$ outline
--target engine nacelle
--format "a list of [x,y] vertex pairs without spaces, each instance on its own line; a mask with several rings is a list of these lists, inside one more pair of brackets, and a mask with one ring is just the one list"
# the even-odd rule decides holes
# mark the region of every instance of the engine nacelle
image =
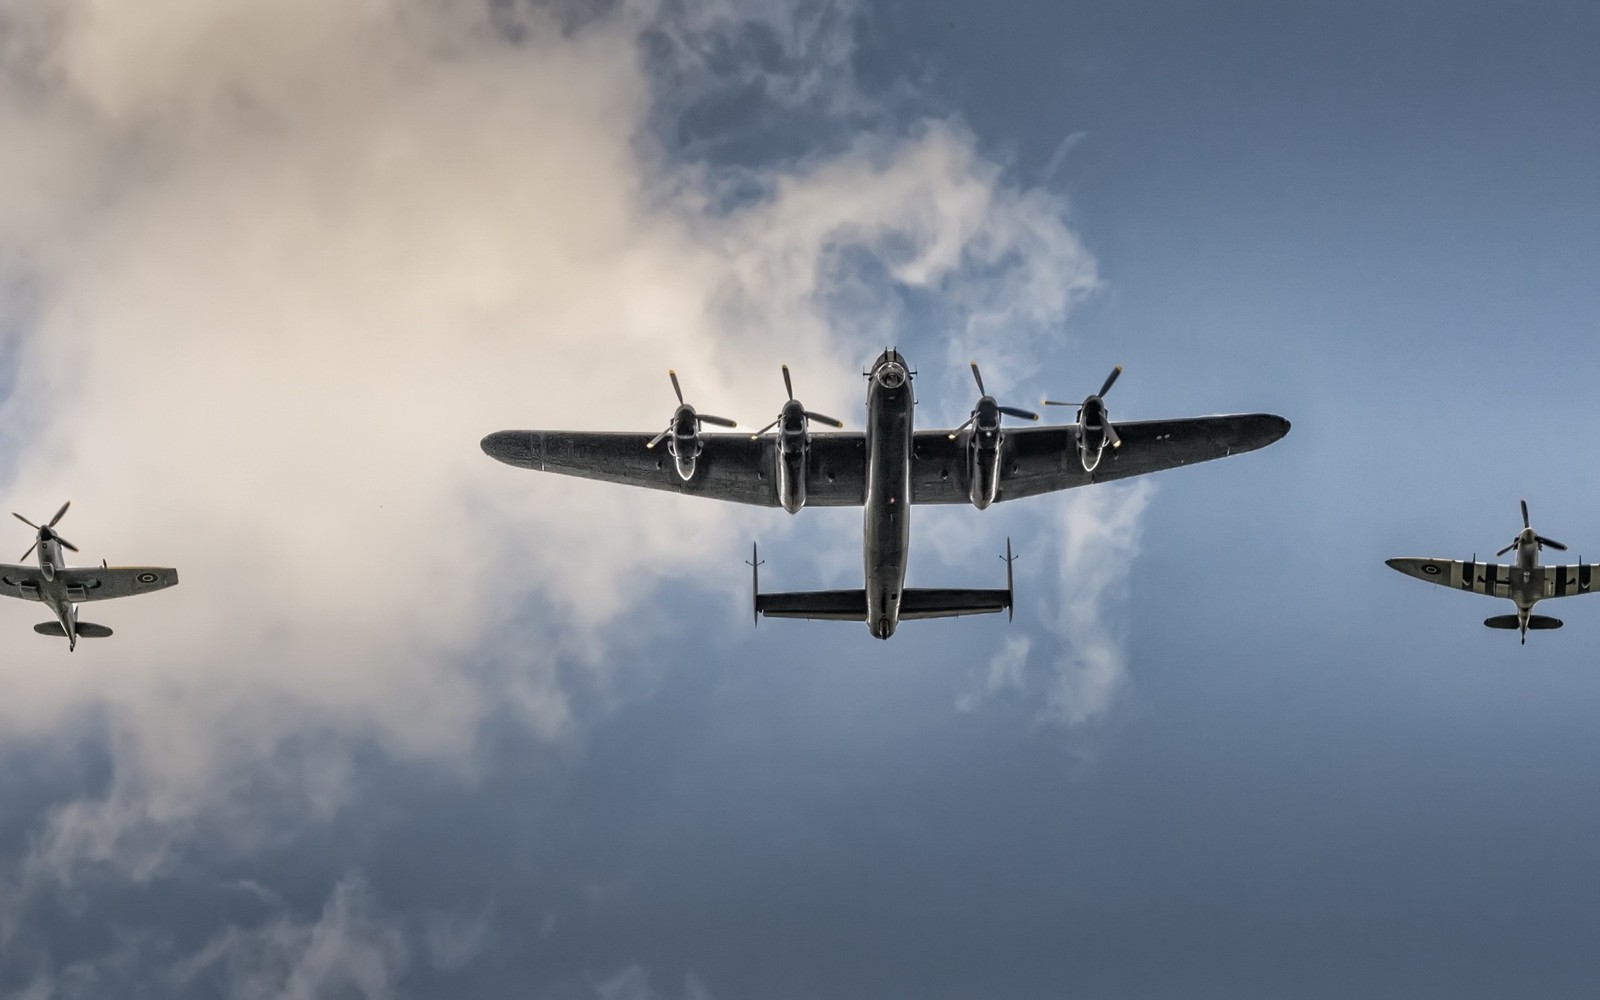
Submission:
[[703,449],[696,410],[687,405],[681,405],[674,415],[671,431],[667,441],[668,450],[675,463],[680,478],[686,482],[692,479],[695,473],[697,460]]
[[1078,444],[1081,464],[1086,473],[1094,472],[1100,461],[1105,447],[1109,440],[1107,414],[1104,404],[1097,395],[1086,399],[1079,412],[1079,427]]
[[971,428],[968,446],[969,500],[978,509],[985,509],[996,500],[1000,475],[1001,436],[999,408],[991,398],[985,395],[971,417]]
[[979,510],[985,509],[993,503],[997,496],[998,484],[1000,476],[1000,454],[998,448],[985,448],[975,444],[969,447],[969,500]]
[[809,437],[807,419],[803,406],[791,398],[785,405],[779,417],[779,433],[777,439],[777,492],[780,503],[787,512],[795,514],[806,504],[809,452]]

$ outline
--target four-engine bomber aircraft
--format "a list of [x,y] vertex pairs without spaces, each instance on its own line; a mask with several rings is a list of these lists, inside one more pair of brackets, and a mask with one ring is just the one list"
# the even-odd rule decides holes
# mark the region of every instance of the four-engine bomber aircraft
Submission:
[[1391,558],[1385,564],[1400,572],[1432,583],[1475,593],[1512,599],[1516,606],[1516,614],[1491,616],[1483,624],[1493,629],[1518,630],[1525,645],[1527,630],[1548,630],[1562,627],[1563,622],[1556,618],[1532,614],[1532,608],[1539,600],[1590,593],[1592,584],[1600,581],[1600,565],[1584,563],[1541,567],[1538,554],[1543,547],[1566,552],[1564,544],[1539,535],[1530,526],[1526,499],[1520,502],[1524,527],[1508,545],[1495,554],[1497,558],[1515,549],[1515,566],[1468,561],[1421,558]]
[[804,506],[864,506],[864,589],[792,593],[755,593],[755,612],[769,616],[865,621],[875,637],[888,639],[899,620],[998,612],[1011,608],[1011,590],[905,589],[910,505],[970,503],[981,510],[996,502],[1135,476],[1258,449],[1286,435],[1289,421],[1266,413],[1110,424],[1102,398],[1119,371],[1081,405],[1076,424],[1001,431],[1002,415],[1037,421],[1037,413],[998,404],[985,390],[976,363],[971,366],[981,395],[968,420],[953,431],[918,431],[913,428],[913,372],[897,350],[885,350],[869,371],[866,432],[810,431],[810,421],[838,425],[837,421],[808,411],[794,397],[786,365],[782,371],[789,398],[775,422],[756,434],[703,433],[703,423],[727,425],[732,421],[700,414],[684,400],[675,375],[671,379],[680,402],[667,429],[656,435],[641,433],[507,430],[489,434],[481,443],[486,454],[512,466],[755,505],[780,506],[794,514]]
[[109,637],[113,630],[101,625],[78,621],[76,601],[95,601],[146,593],[175,585],[178,581],[176,569],[155,567],[65,567],[62,550],[79,550],[54,530],[70,505],[70,500],[44,525],[36,525],[18,513],[13,515],[37,531],[35,542],[21,558],[24,562],[37,548],[39,568],[17,565],[0,565],[0,594],[42,602],[51,608],[58,620],[37,624],[33,629],[40,634],[69,638],[69,651],[75,650],[77,639]]

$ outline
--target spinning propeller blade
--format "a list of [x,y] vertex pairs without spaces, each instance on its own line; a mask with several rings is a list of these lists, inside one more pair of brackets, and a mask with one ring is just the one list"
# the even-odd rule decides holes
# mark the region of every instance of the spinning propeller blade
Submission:
[[684,404],[684,398],[675,370],[669,368],[669,377],[680,406]]
[[1496,553],[1496,558],[1503,556],[1517,546],[1518,539],[1514,539],[1512,543],[1503,548]]
[[70,506],[70,499],[62,505],[45,525],[41,526],[24,517],[20,513],[13,512],[14,517],[36,530],[37,534],[34,542],[22,556],[20,560],[26,560],[35,550],[42,540],[53,539],[64,548],[74,552],[79,552],[78,548],[53,530],[54,526],[60,521]]
[[1108,393],[1122,372],[1122,366],[1116,365],[1106,380],[1098,394],[1102,397]]
[[1536,541],[1542,546],[1550,548],[1559,551],[1567,551],[1567,546],[1554,540],[1541,536],[1535,535]]
[[[838,428],[842,428],[845,424],[837,419],[811,410],[802,410],[803,414],[808,420],[812,420]],[[795,401],[790,370],[788,364],[781,364],[781,371],[788,403]],[[782,422],[783,417],[780,412],[780,416],[753,434],[752,439],[758,438],[763,434],[777,426]]]
[[1525,529],[1531,526],[1527,504],[1525,498],[1520,501],[1521,507],[1521,512]]
[[[997,409],[1002,413],[1021,419],[1036,420],[1040,419],[1038,414],[1032,411],[1010,406],[997,405]],[[991,398],[987,392],[977,362],[971,361],[970,366],[981,395],[987,398]]]

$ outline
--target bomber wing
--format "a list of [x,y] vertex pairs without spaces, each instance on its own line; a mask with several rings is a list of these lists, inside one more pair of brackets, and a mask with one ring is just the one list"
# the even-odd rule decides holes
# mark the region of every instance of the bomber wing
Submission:
[[[1511,597],[1511,587],[1522,585],[1524,571],[1512,565],[1455,560],[1407,557],[1388,559],[1385,564],[1406,575],[1454,589],[1492,596]],[[1546,599],[1584,594],[1600,588],[1600,564],[1539,565],[1530,571],[1539,586],[1539,593]]]
[[[1078,452],[1078,428],[1075,424],[1005,429],[997,501],[1017,499],[1095,483],[1129,478],[1256,450],[1281,439],[1291,427],[1287,419],[1271,414],[1241,414],[1120,423],[1115,426],[1123,444],[1118,448],[1105,448],[1095,472],[1085,473]],[[967,458],[962,439],[951,440],[947,431],[918,431],[915,436],[912,470],[914,503],[969,503]]]
[[[644,445],[656,435],[646,433],[509,430],[487,435],[481,445],[486,454],[502,462],[521,468],[760,506],[779,506],[775,477],[776,448],[770,435],[753,441],[750,434],[704,434],[693,478],[683,481],[665,448],[647,449]],[[806,495],[808,506],[860,506],[865,500],[866,440],[861,432],[824,432],[812,434]]]

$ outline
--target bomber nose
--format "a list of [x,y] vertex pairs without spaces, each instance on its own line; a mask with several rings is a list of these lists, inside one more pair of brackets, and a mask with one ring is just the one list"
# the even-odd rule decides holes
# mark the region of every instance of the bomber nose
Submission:
[[885,389],[896,389],[904,385],[907,377],[905,368],[897,362],[891,361],[885,363],[878,368],[876,374],[876,382]]

